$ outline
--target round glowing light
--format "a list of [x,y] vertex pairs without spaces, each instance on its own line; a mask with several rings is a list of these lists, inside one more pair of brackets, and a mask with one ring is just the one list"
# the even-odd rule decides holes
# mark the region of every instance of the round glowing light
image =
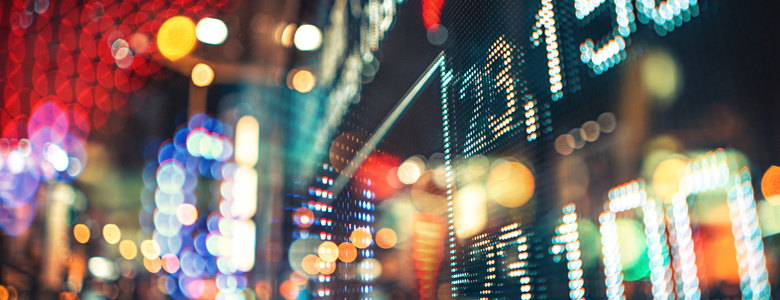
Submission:
[[324,241],[318,248],[318,252],[319,258],[326,262],[335,262],[339,256],[339,251],[338,246],[334,243],[330,241]]
[[162,264],[162,268],[166,270],[165,271],[169,273],[173,273],[177,272],[180,266],[179,260],[177,256],[173,254],[169,253],[164,255],[161,260]]
[[776,166],[771,166],[765,173],[762,179],[761,183],[761,187],[762,193],[767,201],[774,206],[780,205],[780,167]]
[[114,244],[118,243],[121,237],[121,232],[118,226],[114,224],[108,224],[103,227],[103,236],[106,241],[110,244]]
[[225,23],[221,20],[207,17],[200,20],[197,24],[196,29],[196,33],[197,39],[203,43],[213,45],[218,45],[224,43],[228,36],[228,29]]
[[430,43],[438,46],[444,44],[447,40],[449,36],[449,33],[446,27],[440,24],[434,24],[428,28],[427,33],[427,38]]
[[311,254],[304,257],[301,262],[302,268],[304,272],[311,275],[315,275],[319,273],[318,267],[317,266],[317,262],[319,258],[317,255],[316,255]]
[[605,133],[610,133],[614,131],[616,127],[616,118],[614,114],[610,112],[604,112],[606,113],[602,113],[597,119],[597,122],[599,126],[601,131]]
[[446,189],[438,184],[436,179],[445,175],[445,171],[435,170],[428,170],[422,174],[412,187],[411,196],[414,204],[420,211],[431,214],[441,214],[447,211],[447,189]]
[[188,54],[194,48],[196,41],[196,26],[189,18],[181,16],[176,16],[165,21],[160,28],[157,34],[157,45],[161,54],[170,60],[174,61]]
[[353,244],[349,242],[342,242],[338,247],[339,254],[338,259],[342,261],[347,263],[352,262],[357,258],[357,249],[354,244]]
[[376,242],[379,247],[384,249],[388,249],[394,247],[397,242],[397,237],[396,232],[389,228],[384,228],[379,230],[376,234]]
[[155,273],[159,272],[162,267],[161,261],[159,257],[156,257],[152,259],[147,259],[149,258],[144,257],[144,267],[151,273]]
[[382,273],[382,265],[377,259],[371,258],[367,258],[362,260],[359,264],[358,271],[359,276],[364,279],[373,280],[372,278],[379,277]]
[[297,209],[293,215],[294,223],[298,226],[302,228],[306,228],[310,227],[313,223],[314,219],[314,215],[312,211],[307,208],[303,207]]
[[91,274],[95,277],[102,280],[115,280],[118,276],[115,261],[102,257],[95,256],[89,259],[87,263],[88,268]]
[[191,75],[192,80],[193,84],[199,87],[205,87],[211,84],[214,78],[214,72],[212,68],[208,65],[203,63],[198,63],[193,67]]
[[127,240],[123,240],[119,245],[119,249],[120,253],[125,259],[130,260],[134,259],[137,255],[137,250],[136,245],[133,241]]
[[154,259],[159,257],[161,251],[159,245],[156,241],[152,240],[146,240],[141,243],[141,247],[140,247],[142,255],[146,258],[149,259]]
[[372,242],[372,234],[366,231],[368,230],[363,228],[359,228],[354,230],[351,234],[350,239],[352,243],[358,248],[362,249],[366,248],[370,246]]
[[412,156],[402,163],[398,168],[397,176],[398,180],[407,185],[415,184],[425,170],[425,163],[420,157],[416,156]]
[[568,134],[564,134],[555,139],[555,143],[554,145],[557,152],[563,155],[568,155],[572,153],[574,149],[573,147],[574,143],[573,137]]
[[667,108],[674,102],[676,94],[680,87],[682,77],[675,61],[667,51],[659,50],[654,50],[644,55],[640,68],[641,76],[643,82],[648,91],[662,108]]
[[294,38],[294,43],[297,49],[303,51],[310,51],[315,50],[319,48],[321,43],[322,37],[321,31],[315,25],[302,25],[295,31]]
[[302,272],[298,271],[295,271],[291,273],[289,277],[292,282],[299,286],[303,286],[307,284],[308,282],[308,278],[306,274]]
[[336,266],[336,262],[327,262],[322,260],[318,258],[317,263],[318,271],[323,274],[328,275],[332,274],[335,270]]
[[581,128],[581,134],[584,139],[589,142],[593,142],[598,139],[601,130],[598,123],[594,121],[588,121],[583,124]]
[[289,280],[285,280],[279,287],[279,292],[285,299],[292,300],[297,298],[300,292],[299,287],[293,282]]
[[314,75],[310,72],[306,70],[300,70],[294,74],[292,81],[293,88],[299,92],[306,93],[312,90],[315,85],[316,81]]
[[656,168],[653,174],[652,182],[656,197],[670,204],[672,200],[671,196],[679,190],[679,185],[680,181],[684,176],[684,170],[687,164],[687,158],[681,155],[673,155],[660,163]]
[[185,203],[178,206],[176,214],[179,221],[184,225],[190,225],[194,224],[197,219],[198,215],[197,208],[191,204]]
[[505,207],[518,207],[523,205],[529,201],[534,194],[535,186],[535,181],[532,173],[526,166],[518,162],[504,161],[493,167],[488,177],[487,184],[488,195],[490,199]]
[[9,296],[9,291],[4,286],[0,285],[0,300],[8,300],[10,295]]
[[45,158],[50,162],[51,162],[55,169],[60,172],[64,171],[68,168],[69,160],[67,153],[59,146],[54,144],[50,144],[47,148],[45,155]]
[[277,40],[285,47],[289,47],[293,45],[294,39],[294,32],[296,31],[297,25],[292,23],[285,26],[281,32],[281,35],[277,35]]
[[74,237],[76,241],[83,244],[88,242],[90,238],[90,231],[88,227],[86,225],[82,224],[77,224],[76,226],[75,224],[73,231]]

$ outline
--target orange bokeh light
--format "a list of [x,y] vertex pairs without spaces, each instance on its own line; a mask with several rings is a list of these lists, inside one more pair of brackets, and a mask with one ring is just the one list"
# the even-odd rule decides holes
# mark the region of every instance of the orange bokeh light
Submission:
[[352,262],[357,258],[357,249],[354,244],[353,244],[349,242],[343,242],[338,246],[339,254],[338,259],[342,261],[347,263]]
[[372,243],[372,235],[368,232],[366,228],[358,228],[353,231],[350,238],[351,242],[358,248],[363,249],[369,247]]
[[762,193],[767,201],[774,206],[780,205],[780,167],[776,166],[771,166],[765,173],[762,179],[761,183],[761,187]]
[[318,252],[319,258],[326,262],[335,262],[339,256],[339,251],[338,246],[334,243],[330,241],[324,241],[318,248]]
[[394,247],[397,242],[397,235],[392,229],[388,228],[383,228],[377,232],[376,237],[376,241],[377,245],[381,248],[388,249]]

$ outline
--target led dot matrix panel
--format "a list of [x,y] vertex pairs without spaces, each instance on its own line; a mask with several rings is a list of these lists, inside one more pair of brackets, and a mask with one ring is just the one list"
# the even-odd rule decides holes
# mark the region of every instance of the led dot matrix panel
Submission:
[[[487,299],[620,299],[642,297],[656,299],[700,299],[721,294],[706,290],[701,270],[703,261],[698,225],[692,223],[691,205],[705,191],[718,191],[730,209],[732,233],[740,256],[733,258],[739,266],[740,296],[745,299],[767,299],[771,292],[749,171],[734,164],[737,154],[717,148],[681,163],[686,175],[679,178],[681,191],[659,200],[643,178],[627,181],[617,176],[604,179],[613,185],[588,191],[598,196],[589,199],[584,212],[578,212],[579,205],[561,200],[554,167],[566,156],[614,130],[603,126],[613,120],[618,98],[631,93],[620,90],[641,57],[657,48],[671,48],[700,65],[719,56],[701,45],[717,48],[719,34],[739,32],[725,23],[716,13],[723,13],[724,1],[684,0],[535,0],[531,1],[448,1],[442,13],[442,24],[450,29],[453,36],[444,47],[445,61],[439,65],[443,131],[448,183],[448,245],[447,249],[452,298]],[[536,188],[532,199],[522,205],[504,207],[473,194],[475,168],[500,165],[499,157],[510,157],[531,168]],[[646,251],[639,254],[649,269],[638,278],[623,267],[618,239],[625,224],[636,224],[645,234]],[[688,83],[695,95],[684,107],[689,115],[708,94],[706,83],[696,80]],[[599,241],[583,241],[582,231],[598,231]],[[597,150],[581,150],[586,155],[607,158]],[[474,203],[485,202],[485,218]],[[459,217],[465,207],[472,209],[468,218]],[[591,129],[597,118],[602,126],[601,131]],[[672,115],[685,124],[685,113]],[[487,180],[487,199],[491,197],[490,179]],[[641,282],[626,286],[627,280]],[[584,248],[596,249],[587,254]]]

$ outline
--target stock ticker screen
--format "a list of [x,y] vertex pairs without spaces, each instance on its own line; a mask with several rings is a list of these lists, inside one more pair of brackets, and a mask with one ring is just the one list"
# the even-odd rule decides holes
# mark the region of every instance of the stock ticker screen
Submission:
[[[759,219],[764,203],[756,185],[772,154],[768,149],[739,149],[741,132],[728,133],[733,111],[763,107],[761,81],[733,83],[736,77],[760,77],[750,72],[765,59],[764,52],[730,39],[755,29],[749,9],[734,1],[572,0],[543,0],[539,1],[449,1],[440,16],[450,35],[435,85],[440,91],[447,182],[448,228],[442,272],[447,274],[452,298],[481,299],[714,299],[719,298],[768,299],[773,291],[770,279],[777,274],[769,265]],[[740,129],[766,135],[770,124],[758,122]],[[756,114],[750,111],[739,118]]]
[[[427,22],[433,6],[440,22],[428,28],[428,39],[435,47],[434,73],[416,105],[406,113],[423,120],[410,125],[403,117],[378,148],[390,151],[373,153],[341,193],[329,194],[335,179],[369,138],[376,114],[365,101],[350,108],[315,180],[299,183],[302,196],[294,195],[294,224],[311,222],[293,233],[292,240],[314,234],[337,245],[375,234],[377,242],[346,250],[357,263],[357,277],[339,271],[349,265],[325,266],[327,275],[319,275],[313,296],[370,299],[375,287],[391,290],[397,283],[389,279],[367,284],[382,272],[373,268],[402,262],[374,258],[380,238],[377,230],[389,211],[381,185],[371,185],[372,173],[385,174],[382,162],[399,164],[388,153],[422,152],[428,168],[411,188],[411,196],[419,212],[411,213],[411,250],[416,276],[410,298],[432,299],[767,299],[777,294],[777,243],[772,235],[779,233],[776,188],[761,183],[773,180],[771,165],[777,164],[780,141],[772,132],[778,128],[775,84],[779,78],[771,66],[778,39],[761,33],[767,28],[779,29],[763,5],[721,0],[609,0],[453,1],[422,1],[422,16]],[[390,32],[383,43],[426,43]],[[364,87],[363,99],[377,95],[371,89],[381,78]],[[291,265],[307,258],[290,256]],[[393,291],[386,299],[400,299]],[[308,198],[328,199],[321,203]]]

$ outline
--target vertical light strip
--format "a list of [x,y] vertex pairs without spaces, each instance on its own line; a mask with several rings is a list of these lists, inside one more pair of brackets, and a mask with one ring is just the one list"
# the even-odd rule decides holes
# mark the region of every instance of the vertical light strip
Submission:
[[444,143],[446,188],[448,211],[448,235],[451,272],[451,297],[458,298],[459,295],[457,285],[459,281],[457,278],[457,262],[455,261],[457,252],[455,248],[455,235],[453,223],[453,212],[452,193],[453,191],[451,161],[451,148],[449,120],[449,106],[448,89],[453,78],[453,71],[447,69],[446,60],[446,56],[442,55],[443,59],[439,66],[440,78],[441,83],[442,115]]
[[534,46],[539,46],[541,37],[545,36],[545,40],[549,68],[548,72],[550,85],[551,97],[553,101],[557,101],[563,97],[562,85],[562,80],[560,62],[557,39],[557,29],[552,0],[541,0],[542,8],[537,12],[536,17],[537,21],[532,28],[533,32],[530,39]]
[[673,286],[669,255],[670,253],[667,244],[666,228],[664,220],[664,215],[660,206],[652,199],[648,199],[643,206],[644,215],[643,220],[645,228],[647,249],[651,273],[651,279],[653,299],[674,299]]
[[645,184],[642,178],[614,188],[609,191],[608,195],[609,201],[607,206],[608,210],[604,212],[599,216],[602,247],[604,269],[607,290],[606,294],[609,299],[624,299],[624,290],[622,268],[620,261],[616,219],[616,213],[617,213],[643,206],[647,198],[645,190]]
[[[728,203],[732,222],[732,231],[735,236],[735,245],[737,249],[738,263],[740,268],[741,286],[743,299],[768,299],[770,295],[770,288],[766,266],[763,243],[759,226],[750,174],[746,167],[738,172],[732,172],[729,181]],[[742,270],[748,271],[743,274]]]
[[584,285],[581,255],[579,237],[576,207],[573,202],[563,207],[562,224],[556,227],[555,231],[557,235],[552,238],[552,245],[550,251],[551,254],[556,255],[566,252],[565,256],[567,261],[569,283],[568,284],[570,292],[569,295],[572,300],[584,299],[585,291],[583,287]]

